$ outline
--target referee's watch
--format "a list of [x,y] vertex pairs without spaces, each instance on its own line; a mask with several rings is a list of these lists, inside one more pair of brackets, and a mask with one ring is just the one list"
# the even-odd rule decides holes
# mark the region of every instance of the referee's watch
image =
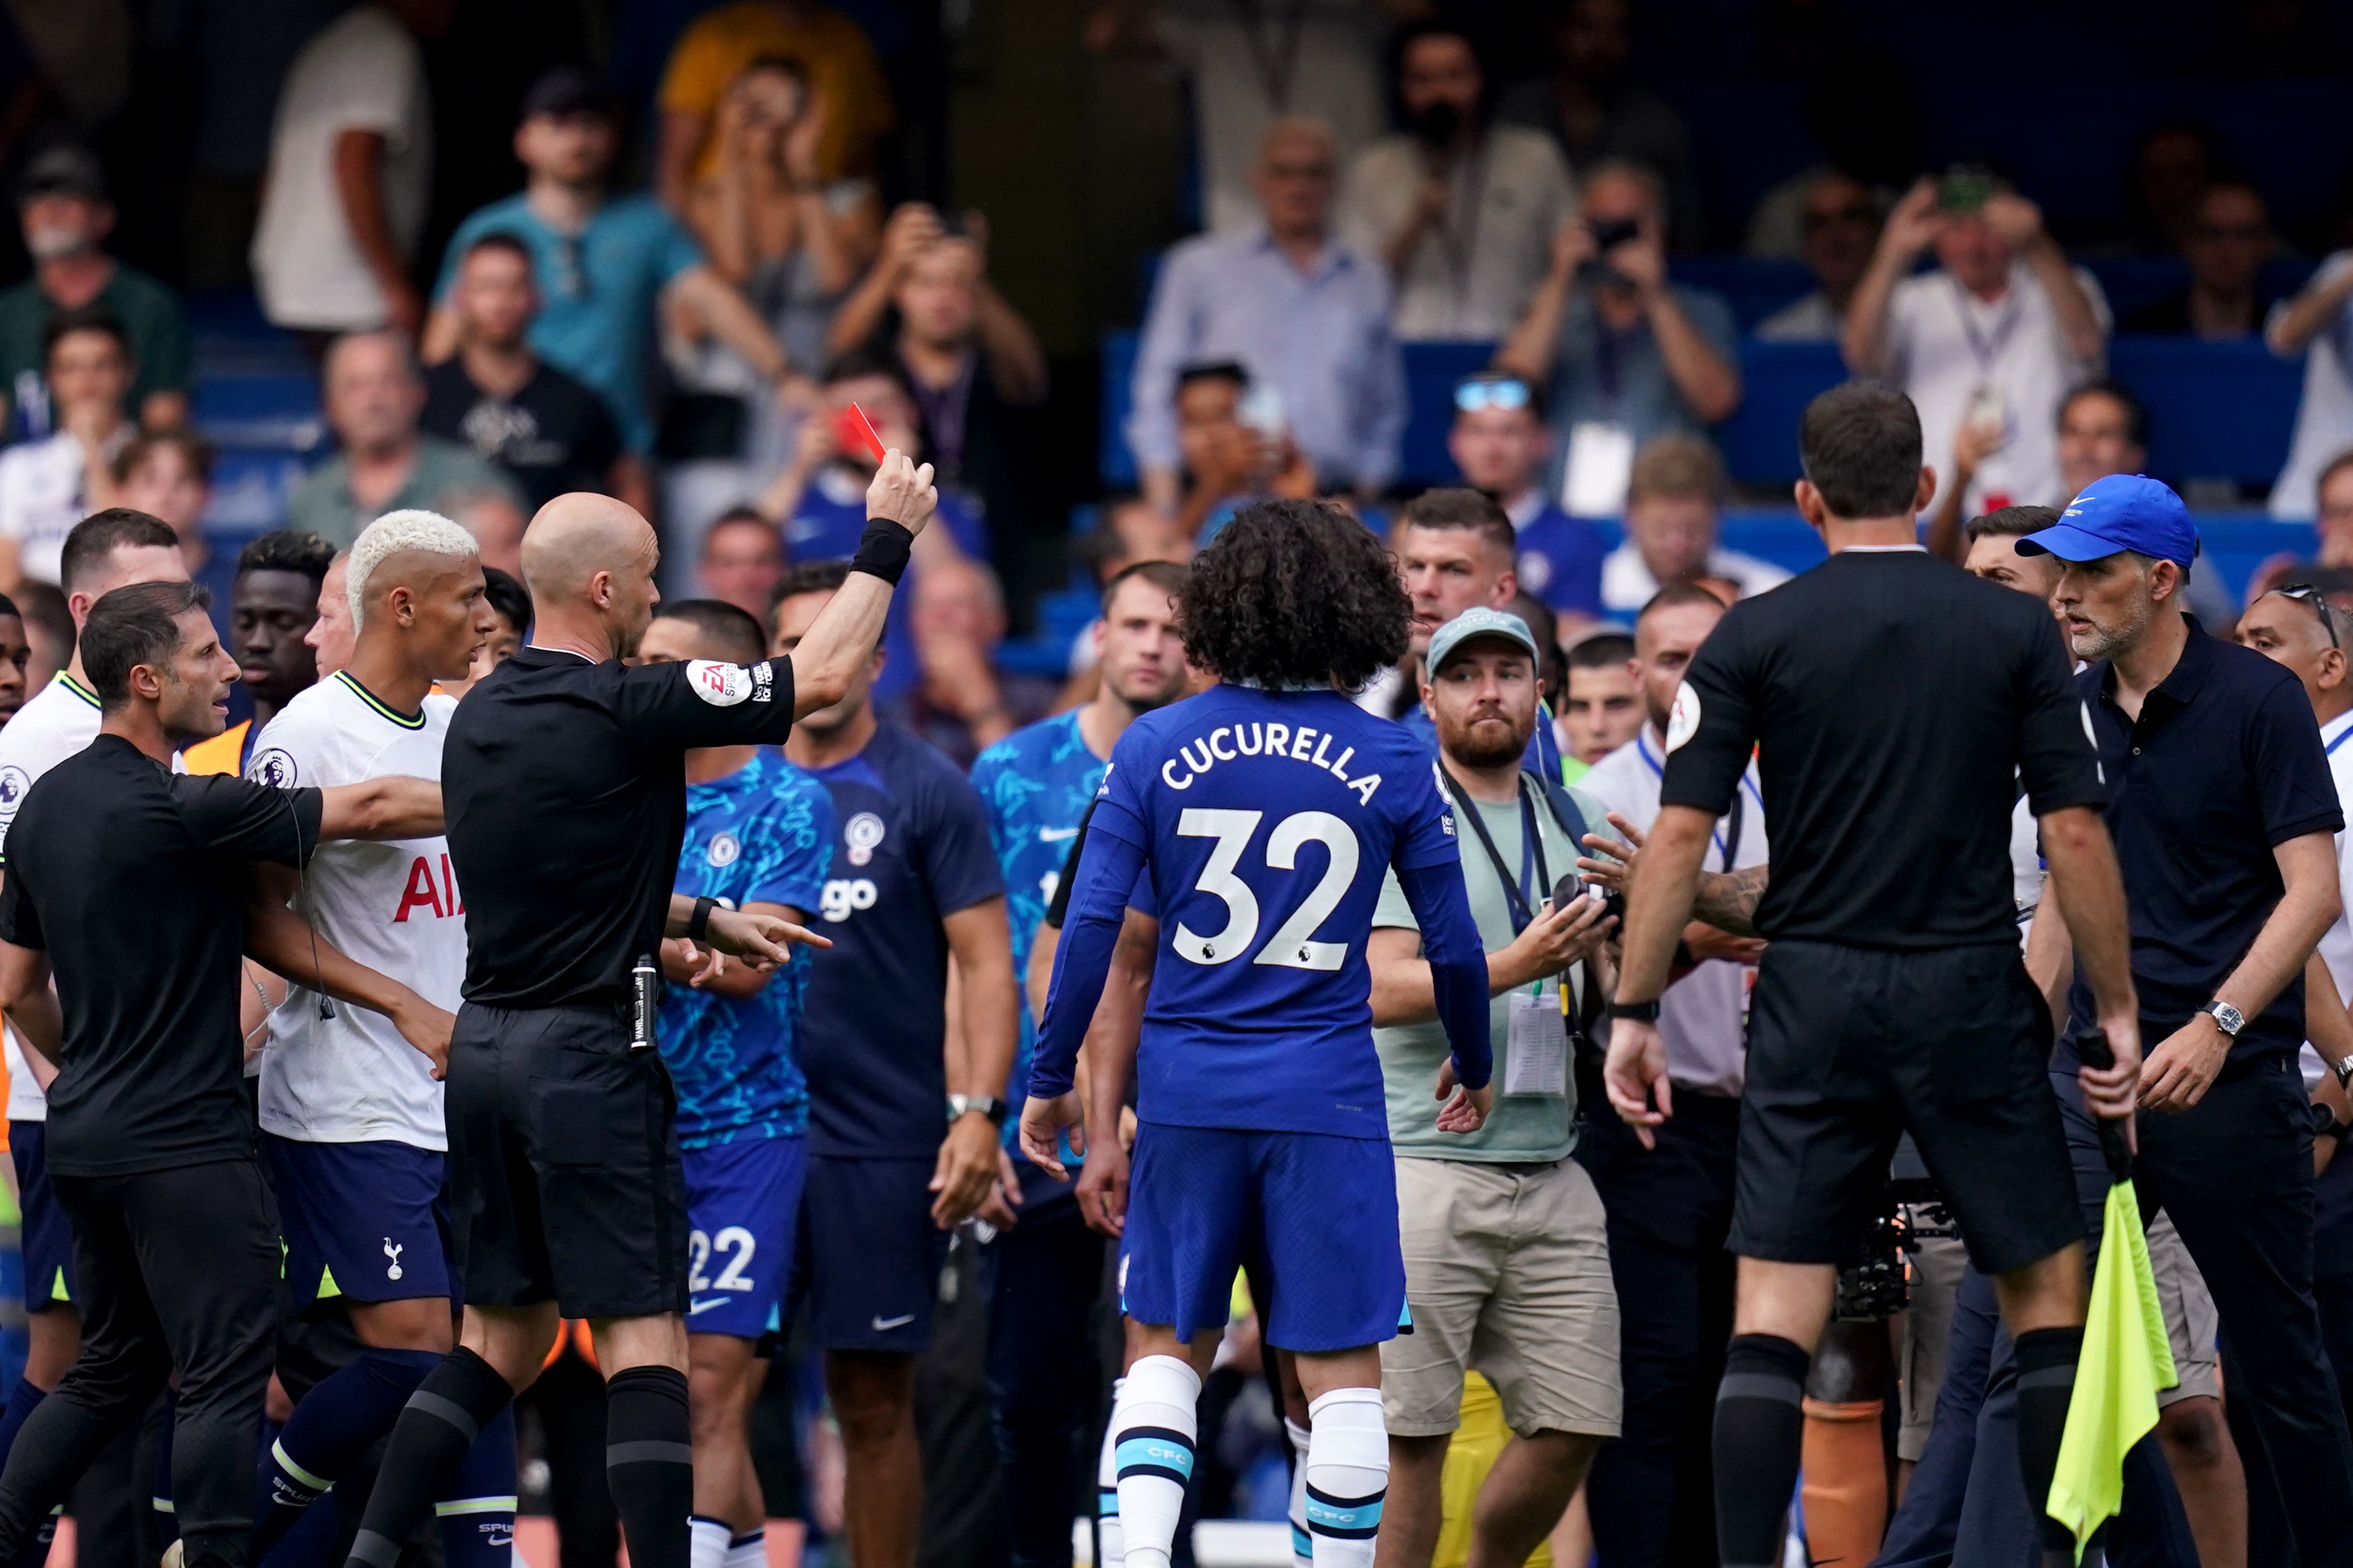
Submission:
[[2236,1007],[2217,998],[2204,1005],[2200,1011],[2213,1017],[2221,1032],[2232,1040],[2237,1038],[2245,1024],[2244,1016]]
[[1608,1004],[1607,1013],[1609,1019],[1654,1023],[1660,1018],[1660,1002],[1654,998],[1648,1001],[1627,1003],[1614,1000]]
[[996,1126],[1002,1127],[1007,1118],[1008,1107],[1003,1099],[987,1095],[951,1094],[947,1098],[947,1120],[952,1122],[969,1113],[976,1112],[985,1116]]
[[2353,1089],[2353,1056],[2348,1056],[2331,1064],[2331,1070],[2342,1089]]

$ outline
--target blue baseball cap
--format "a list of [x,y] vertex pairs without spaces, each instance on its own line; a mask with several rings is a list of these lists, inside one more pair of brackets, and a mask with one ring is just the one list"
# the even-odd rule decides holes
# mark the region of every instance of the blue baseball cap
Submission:
[[1540,661],[1537,644],[1525,620],[1516,615],[1478,605],[1445,623],[1432,634],[1426,658],[1427,669],[1433,675],[1444,668],[1455,652],[1470,642],[1480,637],[1497,637],[1517,645]]
[[2069,563],[2089,562],[2129,551],[2154,558],[2170,560],[2188,570],[2200,550],[2197,531],[2179,496],[2166,484],[2142,476],[2116,474],[2097,479],[2068,503],[2058,524],[2020,539],[2015,547],[2019,554],[2049,554]]

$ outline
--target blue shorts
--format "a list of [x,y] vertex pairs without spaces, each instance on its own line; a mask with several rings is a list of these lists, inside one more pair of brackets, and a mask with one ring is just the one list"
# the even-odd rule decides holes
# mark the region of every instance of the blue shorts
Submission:
[[1180,1340],[1226,1325],[1235,1276],[1246,1265],[1272,1299],[1258,1302],[1267,1342],[1292,1351],[1336,1352],[1395,1338],[1404,1315],[1405,1293],[1392,1151],[1387,1140],[1145,1123],[1138,1129],[1121,1262],[1123,1310],[1138,1323],[1172,1326]]
[[681,1151],[690,1227],[688,1331],[757,1340],[778,1331],[806,1172],[804,1138],[752,1135],[731,1142]]
[[818,1348],[917,1354],[927,1349],[938,1280],[951,1237],[932,1221],[929,1184],[937,1162],[931,1156],[846,1157],[809,1153],[792,1297],[807,1303],[811,1331]]
[[37,1313],[57,1305],[74,1305],[73,1233],[49,1183],[45,1156],[46,1121],[17,1121],[9,1122],[10,1151],[18,1183],[26,1309]]
[[449,1262],[449,1214],[445,1187],[447,1159],[443,1153],[390,1141],[346,1143],[306,1142],[263,1132],[262,1142],[280,1214],[285,1244],[284,1275],[298,1312],[332,1300],[360,1303],[457,1296],[456,1279]]

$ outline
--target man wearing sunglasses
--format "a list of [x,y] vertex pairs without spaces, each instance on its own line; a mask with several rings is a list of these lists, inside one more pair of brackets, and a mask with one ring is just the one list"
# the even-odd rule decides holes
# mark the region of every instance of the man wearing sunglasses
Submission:
[[1458,382],[1454,394],[1455,415],[1448,448],[1466,484],[1495,497],[1516,530],[1518,584],[1564,619],[1575,624],[1597,617],[1601,614],[1600,580],[1604,542],[1592,525],[1572,518],[1553,504],[1541,481],[1551,449],[1541,392],[1525,380],[1497,372],[1483,372]]
[[1841,335],[1845,311],[1875,248],[1881,221],[1879,206],[1869,189],[1849,174],[1828,169],[1808,183],[1802,201],[1800,258],[1817,282],[1815,290],[1758,321],[1754,333],[1759,341],[1836,342]]
[[[2342,910],[2335,840],[2346,822],[2311,707],[2295,677],[2253,651],[2215,639],[2179,608],[2199,541],[2180,498],[2154,479],[2111,474],[2077,495],[2056,525],[2020,541],[2021,553],[2049,553],[2064,563],[2054,600],[2075,656],[2089,662],[2075,681],[2101,759],[2106,817],[2129,898],[2133,977],[2148,1050],[2140,1080],[2137,1183],[2143,1205],[2168,1213],[2215,1299],[2226,1349],[2224,1376],[2273,1455],[2295,1455],[2294,1481],[2273,1489],[2306,1561],[2337,1561],[2343,1518],[2353,1506],[2353,1443],[2329,1365],[2313,1279],[2314,1186],[2306,1094],[2295,1063],[2306,1029],[2305,966]],[[2049,919],[2056,889],[2047,889],[2029,942],[2029,970],[2055,1000],[2071,967],[2065,922]],[[2058,1012],[2094,1017],[2090,994],[2079,981]],[[2074,1068],[2073,1040],[2062,1041],[2053,1066]]]

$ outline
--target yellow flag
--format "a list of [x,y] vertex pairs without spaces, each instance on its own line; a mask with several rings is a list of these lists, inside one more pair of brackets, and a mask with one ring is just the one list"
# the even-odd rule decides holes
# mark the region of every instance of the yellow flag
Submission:
[[2090,1535],[2121,1506],[2123,1457],[2158,1421],[2157,1392],[2178,1383],[2134,1190],[2129,1183],[2117,1183],[2109,1190],[2084,1342],[2047,1511],[2074,1533],[2078,1563]]

